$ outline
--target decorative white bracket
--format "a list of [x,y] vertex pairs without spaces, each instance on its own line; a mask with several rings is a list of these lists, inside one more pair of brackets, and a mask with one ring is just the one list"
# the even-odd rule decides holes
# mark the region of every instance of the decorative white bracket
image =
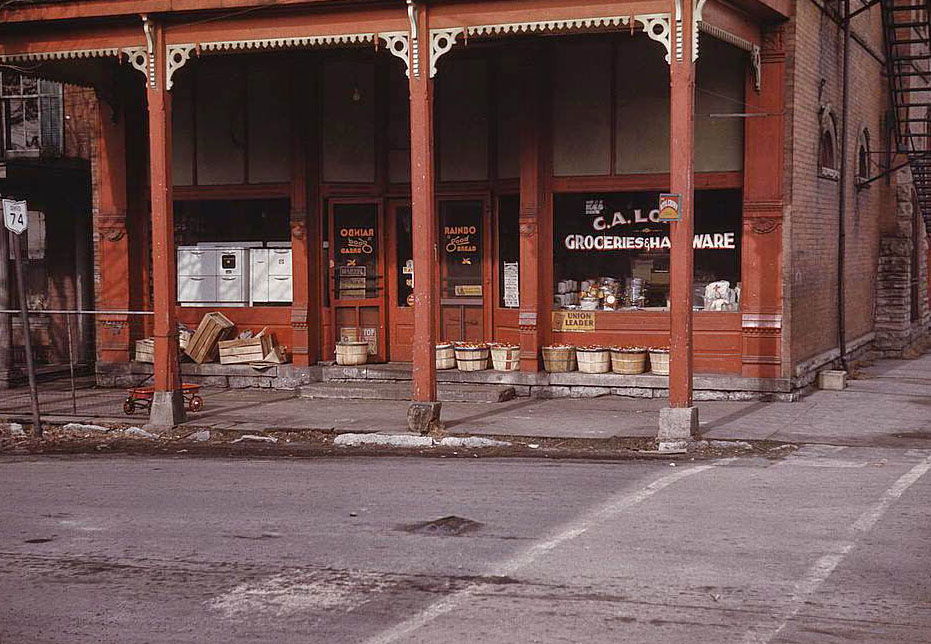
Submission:
[[148,83],[149,75],[149,70],[148,65],[149,57],[146,48],[142,47],[122,48],[122,53],[126,55],[129,62],[133,67],[142,73]]
[[147,15],[142,15],[143,25],[143,29],[146,40],[147,69],[146,73],[149,86],[152,89],[157,89],[157,78],[155,65],[159,62],[156,59],[153,35],[151,31],[151,25]]
[[699,25],[702,21],[702,16],[703,10],[706,0],[695,0],[695,4],[693,12],[692,29],[692,37],[693,41],[692,58],[693,62],[697,61],[699,54]]
[[666,51],[665,61],[669,64],[671,63],[671,33],[670,18],[668,14],[634,16],[634,19],[642,25],[645,33],[651,39],[660,43],[665,47]]
[[753,45],[750,53],[751,55],[751,66],[755,91],[760,92],[762,83],[761,56],[761,50],[759,46]]
[[431,45],[430,68],[429,77],[433,78],[437,72],[436,64],[440,57],[451,50],[458,36],[464,33],[464,28],[451,28],[447,29],[430,29]]
[[408,77],[412,72],[414,77],[420,77],[420,63],[419,40],[417,11],[417,7],[412,0],[406,0],[407,10],[410,26],[409,64],[408,71]]
[[410,53],[409,34],[406,32],[392,32],[388,33],[380,33],[376,36],[385,41],[387,48],[390,53],[404,62],[405,66],[405,73],[408,78],[410,77]]
[[195,44],[183,44],[181,45],[170,45],[166,46],[167,51],[166,60],[167,64],[166,83],[166,90],[171,90],[173,83],[172,79],[174,72],[181,68],[190,58],[191,53],[195,48]]

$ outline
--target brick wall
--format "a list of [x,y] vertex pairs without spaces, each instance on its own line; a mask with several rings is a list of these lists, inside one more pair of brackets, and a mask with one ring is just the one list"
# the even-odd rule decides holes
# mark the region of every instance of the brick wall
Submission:
[[[878,274],[879,288],[877,295],[875,353],[880,356],[899,356],[913,347],[927,332],[931,315],[927,299],[928,285],[928,238],[923,221],[918,217],[918,239],[914,238],[914,221],[917,215],[914,208],[911,172],[906,168],[896,174],[895,180],[897,206],[892,226],[885,230],[881,240]],[[913,292],[913,251],[917,252],[918,263],[917,292]],[[917,319],[913,319],[912,298],[917,294]]]
[[[838,347],[838,321],[837,271],[839,182],[819,176],[818,165],[820,122],[825,109],[834,113],[841,136],[842,82],[842,34],[840,28],[811,1],[796,4],[796,15],[789,30],[788,89],[789,131],[787,135],[787,224],[785,235],[785,279],[790,345],[788,358],[793,365]],[[850,106],[847,132],[848,156],[848,179],[846,223],[846,335],[848,343],[873,331],[880,223],[895,212],[894,190],[882,179],[861,190],[855,184],[857,141],[863,126],[869,130],[872,151],[884,148],[884,119],[888,98],[882,63],[870,51],[882,58],[882,22],[878,5],[854,19],[853,29],[867,45],[852,40],[850,51]],[[880,169],[873,163],[871,175]],[[836,149],[839,160],[840,140]]]

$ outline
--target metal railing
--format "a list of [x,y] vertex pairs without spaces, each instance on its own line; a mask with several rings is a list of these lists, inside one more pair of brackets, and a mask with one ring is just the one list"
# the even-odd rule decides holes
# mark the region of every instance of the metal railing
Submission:
[[[95,318],[110,316],[154,316],[154,311],[118,310],[77,309],[32,309],[26,308],[25,313],[29,317],[55,315],[64,315],[65,319],[71,400],[72,412],[77,415],[77,399],[75,373],[76,360],[74,324],[74,319],[83,316],[91,316]],[[8,348],[9,353],[8,357],[9,365],[0,364],[0,369],[10,369],[14,368],[12,333],[12,323],[16,316],[22,316],[22,309],[0,309],[0,320],[4,316],[10,316],[9,348],[0,346],[0,355]],[[26,363],[27,368],[32,367],[32,360],[27,358]],[[23,328],[22,333],[31,333],[31,328]],[[30,344],[34,351],[36,344],[33,340]],[[0,335],[0,343],[6,342],[4,338]],[[30,381],[34,381],[35,374],[31,374]],[[37,398],[37,392],[31,392],[33,396]],[[34,430],[37,436],[42,432]],[[49,342],[54,342],[53,337]]]

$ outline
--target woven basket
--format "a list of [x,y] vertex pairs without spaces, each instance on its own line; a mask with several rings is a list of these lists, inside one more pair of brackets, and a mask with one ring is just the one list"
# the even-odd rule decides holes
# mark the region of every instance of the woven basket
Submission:
[[650,351],[650,364],[652,373],[656,375],[669,375],[669,352],[660,352]]
[[488,368],[489,350],[488,346],[476,347],[461,347],[457,346],[455,349],[455,355],[458,369],[464,372],[468,372],[484,370]]
[[543,347],[544,368],[547,372],[554,373],[568,372],[576,370],[576,352],[574,347],[560,346]]
[[612,371],[617,374],[632,375],[643,374],[646,370],[647,351],[633,352],[617,350],[612,350],[611,355]]
[[369,343],[364,341],[360,342],[340,342],[336,344],[336,361],[338,365],[359,365],[367,363]]
[[508,345],[491,346],[491,356],[494,369],[500,371],[515,371],[519,369],[520,363],[520,350],[518,346]]
[[456,360],[454,348],[452,344],[440,344],[436,346],[436,369],[441,370],[446,370],[456,368]]
[[611,369],[611,354],[609,349],[605,348],[593,348],[585,349],[577,348],[576,351],[578,370],[583,373],[608,373]]

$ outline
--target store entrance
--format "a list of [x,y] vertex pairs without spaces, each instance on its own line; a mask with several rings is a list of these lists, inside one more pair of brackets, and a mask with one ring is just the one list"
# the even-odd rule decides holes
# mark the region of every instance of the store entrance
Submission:
[[483,341],[485,337],[485,312],[491,308],[485,308],[485,298],[489,294],[490,284],[485,266],[490,264],[486,257],[485,202],[481,200],[452,200],[439,202],[440,307],[440,339],[448,341]]
[[337,340],[357,339],[369,342],[369,361],[385,361],[387,355],[385,326],[385,264],[384,251],[380,242],[383,227],[381,207],[378,202],[335,200],[329,203],[330,238],[331,242],[329,252],[331,307]]
[[413,316],[414,297],[413,292],[413,278],[412,212],[410,204],[391,202],[388,208],[387,236],[389,253],[388,290],[387,302],[389,314],[389,360],[407,362],[411,361],[414,335]]

